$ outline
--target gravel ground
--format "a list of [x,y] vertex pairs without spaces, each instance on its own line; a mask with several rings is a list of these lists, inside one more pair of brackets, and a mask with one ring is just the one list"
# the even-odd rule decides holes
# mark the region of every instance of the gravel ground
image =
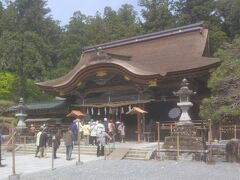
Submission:
[[218,163],[213,165],[209,165],[202,162],[184,161],[154,161],[156,160],[148,161],[120,160],[114,161],[109,160],[105,161],[103,160],[94,161],[88,162],[78,166],[74,165],[58,168],[53,171],[47,170],[39,172],[32,174],[26,174],[21,176],[21,180],[77,180],[81,179],[88,180],[137,180],[135,179],[144,180],[240,180],[240,164],[232,163]]

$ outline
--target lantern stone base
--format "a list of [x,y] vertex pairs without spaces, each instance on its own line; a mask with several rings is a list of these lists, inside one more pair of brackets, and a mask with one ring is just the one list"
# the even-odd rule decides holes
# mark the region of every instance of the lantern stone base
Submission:
[[196,134],[196,129],[192,123],[181,125],[178,124],[175,131],[173,132],[172,136],[166,137],[162,148],[166,151],[164,156],[168,159],[177,159],[177,136],[179,136],[179,158],[181,159],[188,158],[186,159],[197,160],[205,160],[205,146],[203,140],[202,142],[202,137],[197,137]]

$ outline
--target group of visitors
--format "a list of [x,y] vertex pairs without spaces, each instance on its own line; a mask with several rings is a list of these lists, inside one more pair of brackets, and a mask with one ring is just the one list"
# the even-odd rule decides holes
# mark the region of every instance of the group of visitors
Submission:
[[74,120],[70,127],[71,130],[73,134],[74,142],[75,146],[77,144],[78,136],[80,136],[79,139],[79,140],[84,139],[84,145],[88,146],[89,144],[90,128],[90,127],[89,123],[86,123],[77,118],[77,119]]
[[90,144],[93,145],[97,145],[97,156],[103,156],[104,154],[104,147],[108,142],[112,142],[115,143],[116,137],[118,138],[120,142],[124,142],[125,138],[125,126],[123,122],[119,122],[118,120],[115,124],[112,120],[107,121],[109,120],[106,118],[104,118],[102,122],[102,120],[98,120],[94,121],[92,120],[89,122],[90,126]]
[[[84,145],[88,146],[89,145],[97,145],[97,156],[104,156],[104,148],[107,143],[111,142],[115,142],[116,138],[120,142],[125,142],[125,126],[123,122],[116,121],[114,124],[113,121],[106,118],[102,120],[98,120],[94,121],[93,119],[86,123],[77,118],[75,119],[66,132],[63,133],[63,137],[64,143],[66,147],[66,160],[71,160],[72,150],[73,152],[73,146],[79,144],[80,140],[84,140]],[[54,154],[53,153],[54,158],[57,158],[56,154],[60,144],[61,134],[59,130],[55,133],[44,124],[40,128],[39,132],[37,132],[36,137],[36,144],[37,148],[36,151],[35,156],[40,158],[47,157],[46,151],[48,146],[53,146]],[[33,132],[32,124],[29,130]],[[33,130],[36,132],[36,129]]]
[[[123,122],[116,121],[116,123],[112,123],[114,122],[111,120],[108,121],[107,118],[104,118],[103,121],[99,120],[93,121],[95,120],[91,120],[89,123],[90,127],[90,145],[96,145],[97,135],[98,130],[99,126],[104,126],[104,130],[111,138],[112,139],[111,142],[116,142],[114,141],[119,140],[119,142],[125,142],[125,126]],[[98,124],[102,124],[103,125],[98,125]]]
[[[35,157],[44,158],[42,157],[47,157],[47,146],[53,146],[54,153],[53,154],[54,158],[57,158],[56,154],[58,147],[59,149],[60,144],[60,140],[61,136],[60,135],[60,131],[58,131],[55,133],[54,133],[44,124],[45,125],[41,126],[39,131],[36,135],[36,144],[37,148],[36,150]],[[39,152],[41,154],[38,156]]]

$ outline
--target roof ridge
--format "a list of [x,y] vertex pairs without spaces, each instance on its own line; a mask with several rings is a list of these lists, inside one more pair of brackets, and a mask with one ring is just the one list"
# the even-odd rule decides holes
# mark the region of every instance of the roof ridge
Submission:
[[92,46],[89,46],[84,48],[84,52],[87,52],[94,51],[98,48],[100,47],[103,49],[104,49],[112,47],[121,46],[123,45],[135,43],[158,38],[167,36],[172,35],[183,33],[193,31],[204,28],[203,27],[203,22],[199,22],[199,23],[192,24],[179,27],[173,28],[166,30],[150,33],[142,35],[140,35],[124,39],[100,44]]

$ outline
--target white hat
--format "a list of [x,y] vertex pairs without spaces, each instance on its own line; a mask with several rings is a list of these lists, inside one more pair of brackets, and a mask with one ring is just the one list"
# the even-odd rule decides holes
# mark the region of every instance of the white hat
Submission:
[[104,118],[104,121],[107,121],[107,118]]

